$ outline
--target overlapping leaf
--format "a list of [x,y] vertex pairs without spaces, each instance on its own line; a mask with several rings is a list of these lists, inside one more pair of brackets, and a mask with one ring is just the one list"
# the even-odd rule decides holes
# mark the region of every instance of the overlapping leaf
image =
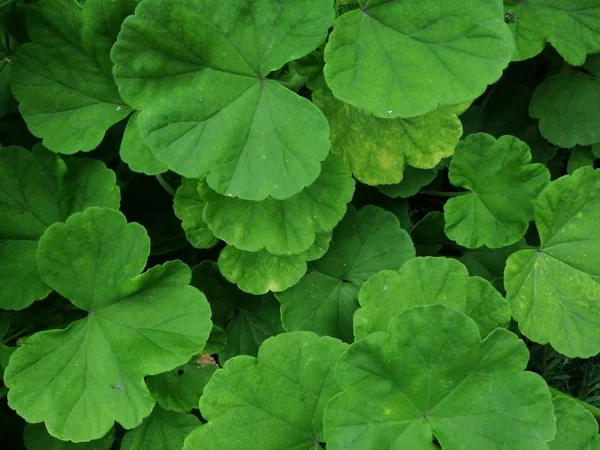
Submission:
[[142,111],[137,121],[140,136],[158,158],[172,170],[190,178],[207,178],[209,186],[220,193],[249,200],[262,200],[270,196],[279,199],[290,197],[314,182],[320,171],[320,164],[329,152],[329,129],[326,119],[312,103],[267,76],[289,61],[305,56],[324,41],[334,16],[333,4],[328,0],[304,0],[292,2],[273,0],[249,3],[245,0],[223,2],[215,0],[190,0],[171,2],[143,0],[134,14],[125,21],[111,56],[116,65],[114,72],[120,92],[127,103]]
[[346,341],[352,341],[352,315],[358,307],[357,296],[359,287],[373,274],[386,269],[398,269],[408,260],[415,256],[414,247],[407,232],[401,228],[397,218],[391,213],[373,206],[366,206],[357,212],[352,208],[335,231],[329,250],[322,258],[315,261],[310,265],[309,273],[297,284],[286,291],[276,294],[278,300],[282,303],[281,316],[286,331],[305,330],[316,332],[317,334],[334,336]]
[[513,49],[513,39],[503,20],[501,0],[480,1],[442,2],[433,0],[361,0],[359,9],[346,12],[337,19],[325,51],[325,77],[336,98],[383,118],[414,117],[433,111],[438,105],[449,106],[471,101],[483,93],[488,85],[497,81],[510,60]]
[[60,439],[78,442],[97,439],[106,434],[116,421],[126,428],[136,427],[151,411],[155,403],[142,378],[170,370],[186,362],[203,348],[211,329],[210,310],[203,293],[188,285],[192,274],[186,265],[176,261],[153,267],[141,275],[149,252],[149,241],[143,227],[134,223],[127,223],[123,215],[115,210],[94,207],[73,215],[64,223],[55,224],[48,228],[40,241],[37,259],[42,280],[80,309],[88,312],[87,317],[74,322],[66,329],[40,332],[28,337],[13,354],[5,373],[5,383],[10,389],[8,396],[10,406],[30,423],[45,422],[50,435]]
[[377,331],[387,331],[389,320],[401,312],[416,306],[439,304],[466,314],[476,322],[482,335],[486,336],[496,328],[508,326],[511,317],[508,302],[485,280],[478,277],[470,277],[464,265],[453,259],[425,257],[409,260],[397,271],[382,271],[370,278],[360,289],[358,299],[361,307],[354,313],[354,335],[357,340]]
[[560,353],[572,357],[587,357],[600,353],[600,230],[598,226],[600,219],[600,170],[584,167],[551,183],[538,197],[535,204],[535,222],[540,236],[541,244],[539,248],[518,251],[508,259],[504,275],[507,298],[510,302],[514,319],[518,321],[521,332],[531,340],[544,344],[549,342]]
[[100,161],[83,158],[62,159],[37,145],[31,153],[21,147],[6,147],[1,149],[0,156],[0,245],[0,309],[23,309],[35,301],[45,297],[52,291],[41,278],[36,266],[35,257],[39,238],[51,224],[66,220],[70,215],[91,206],[119,208],[120,192],[116,184],[115,174]]
[[323,413],[328,400],[340,390],[333,373],[334,365],[347,346],[338,340],[328,337],[319,337],[309,332],[295,332],[280,335],[266,341],[260,349],[257,358],[244,356],[229,360],[221,371],[217,372],[206,387],[205,392],[200,401],[200,410],[208,422],[188,437],[184,450],[209,449],[230,450],[257,448],[264,450],[283,450],[319,448],[319,442],[323,440]]
[[549,183],[550,175],[547,169],[541,164],[531,164],[531,154],[528,146],[518,139],[511,136],[503,136],[497,140],[489,135],[481,133],[469,136],[459,144],[450,166],[449,175],[451,183],[470,190],[469,194],[450,199],[444,207],[445,227],[446,235],[460,245],[470,248],[476,248],[484,245],[491,248],[497,248],[513,244],[523,237],[533,216],[533,204],[537,194]]
[[592,414],[574,400],[568,398],[563,396],[558,396],[553,399],[554,407],[554,411],[557,421],[557,429],[556,436],[548,444],[550,450],[598,450],[600,447],[600,437],[598,434],[598,423]]
[[133,11],[137,0],[89,0],[83,4],[70,0],[41,0],[33,5],[28,13],[27,27],[31,42],[20,46],[12,62],[12,90],[16,99],[20,102],[19,109],[31,132],[44,140],[44,145],[54,152],[70,154],[80,151],[91,151],[99,145],[109,127],[125,118],[131,111],[121,100],[111,73],[112,64],[109,58],[109,52],[124,17]]
[[184,178],[180,187],[177,189],[174,200],[174,210],[175,214],[182,222],[182,227],[186,235],[187,240],[195,247],[201,249],[212,247],[218,243],[218,239],[214,235],[207,225],[203,217],[205,203],[200,196],[198,192],[198,181]]
[[546,441],[554,438],[555,422],[549,389],[541,377],[531,372],[523,372],[528,360],[527,348],[515,335],[499,328],[482,341],[476,324],[464,314],[440,305],[408,309],[390,321],[388,331],[375,333],[351,345],[336,366],[335,375],[344,390],[330,401],[326,408],[324,420],[325,436],[328,450],[405,449],[434,449],[434,437],[443,450],[471,449],[492,450],[503,448],[523,450],[547,450]]
[[100,439],[84,443],[74,443],[67,441],[62,441],[49,435],[45,428],[42,424],[27,424],[24,429],[23,440],[27,450],[109,450],[113,444],[114,438],[114,429],[112,429],[104,436]]
[[392,120],[379,118],[336,99],[328,92],[318,92],[313,95],[313,99],[329,120],[331,130],[332,152],[342,155],[356,178],[363,183],[374,185],[399,183],[403,179],[403,175],[408,166],[423,169],[432,169],[444,158],[452,155],[462,133],[461,121],[456,117],[464,107],[440,107],[423,116]]

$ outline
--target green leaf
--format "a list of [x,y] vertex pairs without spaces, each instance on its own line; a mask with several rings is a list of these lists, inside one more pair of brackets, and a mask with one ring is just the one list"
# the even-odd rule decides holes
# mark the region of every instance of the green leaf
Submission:
[[[31,132],[36,136],[42,138],[45,146],[54,152],[68,154],[96,149],[109,128],[129,115],[131,110],[123,104],[111,74],[107,52],[112,44],[106,27],[118,30],[120,21],[127,13],[124,9],[130,8],[134,2],[127,0],[112,2],[105,0],[88,0],[83,7],[77,2],[72,0],[41,0],[30,7],[27,20],[27,29],[32,42],[20,46],[13,59],[11,77],[13,94],[20,103],[19,109]],[[97,14],[100,8],[111,12],[107,15]]]
[[407,232],[401,228],[398,220],[392,213],[373,206],[366,206],[357,212],[351,207],[344,219],[336,229],[329,249],[323,258],[315,261],[310,265],[309,273],[293,287],[275,295],[281,303],[281,316],[285,330],[289,332],[299,330],[312,331],[320,335],[330,335],[346,341],[352,341],[352,315],[358,307],[357,297],[358,289],[370,276],[384,269],[398,269],[408,260],[415,256],[414,247]]
[[417,255],[422,256],[431,256],[436,254],[446,245],[451,246],[455,244],[447,238],[444,230],[445,222],[443,213],[437,211],[433,211],[428,213],[410,229],[410,236],[415,245]]
[[498,248],[513,244],[523,237],[533,216],[533,203],[539,192],[548,184],[550,177],[548,170],[541,164],[531,164],[531,154],[528,146],[517,138],[505,135],[497,140],[489,135],[481,133],[469,136],[458,145],[450,166],[449,175],[452,184],[470,190],[469,194],[451,199],[444,205],[445,230],[448,237],[462,246],[469,248],[477,248],[483,246]]
[[454,259],[425,257],[409,260],[397,271],[382,271],[370,278],[360,289],[358,299],[361,307],[354,313],[354,335],[357,340],[378,331],[387,331],[390,319],[408,309],[417,306],[440,304],[466,314],[476,322],[482,335],[486,336],[498,327],[506,328],[510,321],[510,311],[507,301],[486,281],[478,277],[469,277],[466,267]]
[[491,282],[502,278],[508,257],[517,251],[529,247],[526,243],[524,238],[513,245],[496,249],[490,249],[486,247],[465,251],[459,259],[467,268],[471,276],[478,276]]
[[598,434],[598,424],[593,415],[575,401],[566,397],[558,396],[553,399],[554,407],[554,411],[557,421],[557,430],[555,438],[547,444],[550,450],[597,450],[600,446],[600,438]]
[[144,420],[140,426],[126,433],[121,444],[120,450],[181,450],[186,438],[200,423],[199,419],[193,415],[162,410],[161,408],[156,407],[150,416]]
[[264,340],[283,332],[280,316],[280,309],[279,304],[271,294],[256,296],[250,295],[241,291],[222,277],[216,265],[208,260],[194,267],[193,272],[192,285],[202,290],[208,298],[213,314],[213,322],[226,330],[227,336],[227,347],[219,353],[219,361],[222,363],[236,355],[247,355],[256,356],[258,349]]
[[578,146],[573,149],[570,154],[567,166],[567,173],[571,174],[578,169],[585,166],[594,166],[595,161],[597,158],[592,152],[590,147],[580,147]]
[[104,436],[98,440],[82,443],[75,443],[67,441],[62,441],[55,438],[50,435],[42,424],[27,424],[24,430],[23,439],[27,450],[109,450],[113,444],[114,438],[114,429],[112,429]]
[[496,449],[547,450],[546,442],[555,435],[555,422],[549,388],[540,376],[530,372],[523,372],[528,360],[527,348],[515,335],[499,328],[482,341],[476,324],[464,314],[440,305],[408,309],[390,321],[388,331],[375,333],[351,345],[336,366],[335,375],[344,390],[330,401],[326,408],[324,421],[325,435],[328,450],[356,449],[434,449],[433,438],[445,449]]
[[328,337],[319,337],[309,332],[297,332],[279,335],[266,341],[261,348],[257,358],[244,356],[231,359],[211,379],[200,402],[200,410],[208,422],[188,437],[184,450],[209,449],[229,450],[257,448],[258,442],[262,450],[283,450],[319,448],[319,441],[323,441],[323,412],[329,399],[340,390],[333,373],[335,363],[347,346],[338,340]]
[[48,228],[40,241],[37,259],[42,279],[51,287],[78,307],[88,312],[87,317],[74,322],[66,329],[39,332],[27,338],[11,357],[5,376],[10,406],[29,423],[45,422],[50,435],[60,439],[79,442],[97,439],[106,434],[116,420],[125,428],[135,428],[151,411],[155,403],[143,380],[145,376],[158,374],[182,365],[202,350],[211,329],[210,310],[203,294],[189,285],[191,274],[188,267],[177,261],[154,267],[142,274],[149,248],[149,242],[144,228],[134,223],[127,224],[124,216],[117,211],[94,207],[73,215],[64,223],[57,223]]
[[85,158],[69,158],[64,160],[37,145],[31,153],[21,147],[2,147],[0,153],[0,229],[0,306],[4,309],[24,309],[35,301],[46,297],[52,291],[40,278],[35,261],[37,242],[49,225],[66,220],[71,214],[92,206],[119,207],[120,193],[114,172],[108,170],[102,162]]
[[546,42],[550,43],[569,64],[579,66],[585,62],[586,54],[600,51],[600,5],[593,0],[571,0],[567,2],[559,0],[504,0],[506,14],[505,19],[514,35],[516,44],[512,60],[519,61],[536,56],[544,49]]
[[281,292],[297,284],[307,271],[307,262],[322,257],[328,249],[332,234],[319,234],[311,247],[304,252],[296,254],[279,256],[270,254],[266,251],[250,252],[242,251],[230,246],[224,247],[219,256],[218,265],[223,276],[236,285],[243,291],[256,295],[266,294],[268,292]]
[[198,190],[198,180],[188,179],[184,178],[181,185],[177,190],[174,199],[174,210],[175,214],[182,222],[182,227],[186,235],[187,240],[196,248],[203,249],[210,248],[216,245],[219,241],[208,227],[203,218],[203,214],[205,207],[205,203],[200,197]]
[[589,357],[600,353],[600,232],[598,226],[600,219],[600,170],[584,167],[551,183],[538,197],[535,204],[535,221],[541,240],[539,249],[520,250],[508,259],[504,275],[507,298],[511,305],[513,317],[519,324],[519,328],[524,335],[533,341],[544,344],[549,342],[557,351],[569,357]]
[[346,206],[352,199],[355,183],[348,168],[340,157],[332,154],[323,164],[321,174],[313,184],[297,194],[284,200],[278,200],[271,198],[258,202],[231,198],[218,194],[201,182],[200,195],[206,203],[203,218],[216,237],[241,250],[255,252],[264,249],[274,255],[288,255],[307,251],[315,241],[317,234],[330,233],[343,217],[346,212]]
[[[600,119],[600,78],[595,77],[571,67],[566,67],[563,71],[541,83],[535,90],[530,108],[530,113],[532,117],[539,119],[539,128],[542,135],[550,142],[564,148],[571,148],[577,145],[584,146],[594,144],[600,141],[600,135],[597,131],[597,124]],[[600,5],[598,9],[600,16]]]
[[146,378],[146,382],[149,390],[160,406],[166,410],[184,413],[198,407],[198,402],[205,386],[218,368],[215,364],[205,365],[194,362],[184,365],[174,370]]
[[116,65],[114,72],[120,92],[129,104],[142,111],[137,122],[141,138],[158,158],[172,170],[188,178],[206,178],[210,187],[222,194],[250,200],[262,200],[270,196],[279,199],[288,198],[314,182],[329,151],[329,128],[326,120],[314,104],[266,76],[288,62],[308,54],[323,42],[332,23],[334,13],[331,0],[302,0],[291,2],[272,0],[249,3],[245,0],[223,2],[215,0],[186,0],[173,3],[160,0],[144,0],[136,10],[136,14],[125,21],[111,56]]
[[122,140],[120,150],[120,156],[123,161],[128,164],[129,168],[133,171],[143,173],[147,175],[154,175],[163,173],[167,171],[168,167],[160,161],[142,140],[139,135],[137,123],[139,112],[135,112],[130,118],[127,124]]
[[380,191],[390,197],[395,198],[408,198],[417,194],[421,188],[432,182],[436,177],[438,173],[438,168],[430,169],[418,169],[408,166],[404,172],[403,175],[402,181],[396,184],[378,186]]
[[398,183],[403,179],[404,170],[410,166],[422,169],[432,169],[444,158],[452,155],[462,133],[462,127],[457,115],[462,109],[458,107],[446,108],[440,107],[422,116],[403,119],[399,118],[394,120],[379,118],[336,99],[328,92],[313,93],[313,99],[328,119],[331,129],[332,152],[342,155],[356,178],[363,183],[373,185]]
[[433,0],[366,0],[361,2],[361,8],[341,15],[336,21],[325,51],[326,65],[324,71],[327,83],[338,99],[383,118],[408,117],[418,116],[434,110],[438,105],[449,106],[471,101],[482,94],[488,85],[497,81],[510,60],[513,49],[513,39],[503,20],[501,0],[484,1],[468,0],[457,2],[440,2]]

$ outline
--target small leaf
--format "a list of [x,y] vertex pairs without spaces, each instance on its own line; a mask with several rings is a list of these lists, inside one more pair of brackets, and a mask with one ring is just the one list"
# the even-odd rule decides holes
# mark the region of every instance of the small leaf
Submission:
[[188,179],[184,178],[181,185],[177,190],[174,199],[174,210],[175,214],[182,222],[182,227],[186,235],[187,240],[196,248],[205,249],[215,246],[219,241],[208,227],[203,217],[203,213],[205,208],[205,203],[200,197],[198,191],[198,180]]

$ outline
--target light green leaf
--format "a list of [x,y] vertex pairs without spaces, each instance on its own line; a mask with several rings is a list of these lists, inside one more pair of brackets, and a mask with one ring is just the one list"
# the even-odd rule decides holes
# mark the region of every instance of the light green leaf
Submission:
[[216,364],[204,365],[194,361],[174,370],[146,378],[146,383],[153,397],[163,409],[171,411],[186,413],[198,407],[198,402],[205,386],[218,368]]
[[128,164],[129,168],[133,171],[143,173],[147,175],[154,175],[163,173],[167,171],[168,167],[160,161],[143,141],[139,135],[137,123],[139,112],[135,112],[130,118],[127,124],[122,140],[120,150],[120,156],[123,161]]
[[[121,100],[110,70],[107,52],[112,44],[108,41],[107,26],[118,29],[118,15],[121,19],[128,13],[120,8],[131,7],[131,0],[112,2],[105,0],[88,0],[83,7],[74,0],[41,0],[30,7],[27,20],[27,29],[32,42],[20,46],[13,59],[11,77],[13,94],[20,103],[19,109],[32,134],[43,139],[44,145],[53,152],[69,154],[96,149],[108,128],[125,118],[131,111]],[[111,11],[110,18],[96,12],[105,6]],[[110,20],[110,24],[103,24],[105,19]]]
[[98,440],[82,443],[75,443],[67,441],[61,441],[49,435],[43,424],[27,424],[24,429],[23,440],[27,450],[109,450],[113,444],[114,438],[114,429],[112,429],[104,436]]
[[554,407],[554,411],[557,421],[557,432],[555,438],[547,444],[550,450],[596,450],[600,449],[600,438],[598,434],[598,424],[593,415],[582,406],[573,400],[563,396],[558,396],[553,399]]
[[463,107],[444,108],[440,107],[422,116],[403,119],[399,118],[394,120],[379,118],[336,99],[328,92],[313,93],[313,99],[328,119],[331,129],[332,152],[342,155],[357,179],[365,184],[374,185],[399,183],[403,178],[403,173],[408,166],[424,169],[432,169],[444,158],[452,155],[462,133],[462,125],[457,115]]
[[489,84],[496,82],[509,62],[513,51],[513,39],[503,20],[501,0],[480,1],[442,2],[434,0],[365,0],[360,2],[362,8],[342,14],[336,21],[325,51],[325,77],[336,98],[383,118],[414,117],[433,111],[438,105],[449,106],[471,101],[483,94]]
[[216,0],[184,0],[173,3],[160,0],[144,0],[136,10],[136,14],[125,21],[111,56],[116,65],[114,72],[120,92],[129,104],[142,111],[137,122],[140,135],[156,156],[172,170],[188,178],[206,178],[210,187],[222,194],[250,200],[263,200],[269,196],[279,199],[288,198],[314,182],[329,151],[329,128],[326,120],[314,104],[266,76],[288,62],[308,54],[323,42],[333,21],[334,11],[330,0],[302,0],[291,2],[272,0],[249,3],[245,0],[223,2]]
[[538,197],[535,204],[535,221],[541,240],[541,248],[518,251],[508,259],[504,275],[504,282],[514,319],[519,323],[519,328],[524,335],[533,341],[544,344],[549,343],[559,352],[569,357],[590,357],[600,352],[600,230],[600,170],[584,167],[551,183]]
[[198,190],[198,180],[184,178],[181,185],[177,190],[174,199],[174,210],[175,214],[182,222],[182,227],[186,235],[187,240],[196,248],[203,249],[210,248],[216,245],[219,241],[208,227],[203,218],[203,214],[205,207],[205,203],[200,197]]
[[231,359],[211,379],[200,402],[200,410],[208,422],[188,437],[184,450],[227,450],[256,448],[258,444],[261,450],[290,450],[320,448],[319,441],[323,441],[323,412],[329,399],[340,390],[333,373],[334,365],[347,346],[338,340],[328,337],[319,337],[307,331],[283,334],[265,341],[260,350],[257,358],[244,356]]
[[492,136],[482,133],[469,136],[458,145],[449,170],[450,181],[453,185],[465,188],[472,192],[466,195],[450,199],[444,206],[445,230],[448,237],[462,246],[469,248],[477,248],[483,246],[498,248],[513,244],[523,237],[533,216],[533,204],[537,195],[548,183],[550,179],[549,171],[541,164],[531,164],[531,155],[528,145],[513,136],[504,136],[496,140]]
[[209,307],[203,294],[188,284],[191,277],[190,269],[179,261],[170,262],[139,274],[146,264],[149,242],[145,231],[139,224],[127,224],[124,216],[117,211],[93,207],[69,217],[65,223],[57,223],[48,228],[40,241],[37,259],[42,280],[75,305],[88,312],[87,317],[74,322],[66,329],[39,332],[27,338],[13,354],[5,373],[5,385],[10,388],[8,396],[10,406],[29,423],[45,422],[50,435],[60,439],[80,442],[101,438],[117,421],[125,428],[137,427],[151,411],[155,403],[143,380],[145,376],[158,374],[180,366],[202,350],[212,327]]
[[289,255],[307,251],[315,241],[317,234],[330,233],[346,213],[346,206],[352,199],[355,183],[348,168],[340,157],[332,154],[323,164],[321,174],[313,184],[297,194],[284,200],[278,200],[271,198],[258,202],[226,197],[217,193],[201,182],[200,196],[206,203],[203,216],[208,226],[218,238],[239,249],[254,252],[264,249],[274,255]]
[[527,347],[515,335],[499,328],[482,341],[476,324],[464,314],[438,304],[406,310],[390,321],[388,331],[375,333],[351,345],[336,366],[335,375],[344,390],[333,398],[326,407],[324,425],[327,450],[407,449],[428,450],[434,449],[433,438],[437,439],[441,448],[449,450],[460,449],[497,450],[503,448],[519,450],[547,450],[547,443],[555,434],[555,422],[549,389],[540,375],[523,371],[528,361]]
[[162,410],[161,408],[156,407],[150,416],[143,421],[141,425],[130,431],[125,434],[119,450],[181,450],[186,438],[200,423],[199,419],[193,415]]
[[[600,141],[600,133],[597,128],[597,124],[600,120],[600,79],[572,67],[566,67],[563,71],[541,83],[535,90],[530,108],[530,113],[532,117],[539,119],[539,128],[541,133],[549,142],[564,148],[571,148],[577,145],[584,146],[594,144]],[[600,5],[598,9],[600,16]]]
[[307,330],[322,335],[330,335],[346,341],[352,341],[352,315],[358,307],[357,297],[358,289],[369,277],[382,270],[389,269],[398,269],[408,260],[415,256],[414,247],[407,232],[401,228],[398,220],[392,213],[373,206],[366,206],[357,212],[351,207],[344,219],[336,229],[329,249],[323,258],[315,261],[310,265],[309,273],[293,287],[275,295],[281,303],[281,317],[286,331]]
[[594,0],[529,0],[525,1],[517,0],[504,0],[506,14],[505,19],[514,35],[516,44],[513,60],[520,61],[536,56],[544,49],[546,43],[550,43],[569,64],[579,66],[585,62],[586,54],[600,51],[600,5]]
[[225,329],[227,336],[227,347],[219,353],[219,361],[222,363],[236,355],[247,355],[256,356],[258,349],[264,340],[283,332],[280,316],[280,309],[279,304],[271,294],[256,296],[250,295],[241,291],[222,277],[215,263],[205,261],[193,268],[192,284],[205,292],[211,306],[214,323]]
[[506,328],[510,321],[510,311],[507,301],[486,281],[477,277],[469,277],[466,267],[456,260],[444,258],[420,257],[408,261],[397,271],[386,270],[378,273],[369,279],[360,289],[358,299],[361,307],[354,313],[354,335],[357,340],[378,331],[387,331],[389,320],[402,312],[415,306],[439,304],[466,314],[476,322],[483,336],[487,335],[497,328],[501,327]]
[[66,220],[72,213],[82,211],[89,206],[119,207],[120,193],[114,172],[108,170],[102,162],[85,158],[69,158],[64,160],[37,145],[31,153],[21,147],[2,147],[0,154],[0,243],[0,309],[24,309],[35,301],[46,297],[52,290],[40,279],[35,260],[37,242],[49,225]]
[[417,194],[421,188],[432,182],[436,177],[438,173],[438,168],[430,169],[418,169],[408,166],[404,172],[403,175],[402,181],[396,184],[385,185],[379,186],[379,190],[390,197],[395,198],[408,198]]
[[257,295],[265,294],[269,292],[281,292],[297,284],[307,271],[307,262],[322,257],[328,249],[332,234],[317,235],[314,243],[307,251],[296,254],[279,256],[270,254],[266,251],[250,252],[243,251],[231,246],[226,246],[219,254],[218,265],[223,276],[231,282],[236,284],[242,291]]

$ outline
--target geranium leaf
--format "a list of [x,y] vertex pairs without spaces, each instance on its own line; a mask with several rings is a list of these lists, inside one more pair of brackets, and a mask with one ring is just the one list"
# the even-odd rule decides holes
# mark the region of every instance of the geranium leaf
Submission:
[[590,147],[582,147],[576,146],[571,152],[567,165],[567,173],[571,174],[578,169],[585,166],[594,166],[595,161],[597,158],[593,153]]
[[546,442],[555,435],[555,422],[549,388],[539,375],[524,371],[529,354],[523,342],[506,330],[498,329],[482,341],[476,324],[464,314],[440,305],[408,309],[390,321],[388,331],[375,333],[351,345],[335,367],[336,377],[344,390],[330,401],[326,408],[324,423],[327,448],[332,450],[385,448],[394,449],[406,448],[427,450],[436,448],[431,441],[435,438],[443,449],[498,449],[502,447],[523,450],[547,450]]
[[67,441],[62,441],[49,435],[43,424],[27,424],[24,430],[23,439],[27,450],[109,450],[113,444],[114,438],[114,428],[110,430],[107,434],[98,440],[82,443],[75,443]]
[[378,186],[380,191],[390,197],[395,198],[408,198],[417,194],[421,188],[432,182],[436,177],[438,173],[438,168],[430,169],[418,169],[408,166],[405,171],[404,170],[402,181],[396,184]]
[[202,249],[214,247],[219,241],[208,227],[203,217],[205,207],[205,203],[201,198],[198,192],[198,180],[184,178],[180,187],[177,189],[174,200],[174,210],[175,214],[182,222],[182,227],[186,235],[187,240],[196,248]]
[[597,450],[600,446],[600,437],[598,434],[598,424],[593,415],[582,406],[573,400],[563,396],[558,396],[553,399],[554,407],[554,411],[557,421],[557,429],[556,436],[548,444],[550,450]]
[[120,450],[181,450],[186,438],[200,423],[199,419],[194,415],[162,410],[160,407],[156,407],[150,416],[143,421],[141,425],[130,431],[125,434],[121,443]]
[[508,259],[504,275],[507,298],[511,304],[513,317],[519,324],[520,331],[531,340],[541,343],[549,343],[559,352],[570,357],[587,357],[600,353],[600,234],[598,226],[600,219],[600,170],[584,167],[551,183],[538,197],[535,204],[535,222],[540,236],[541,244],[539,248],[518,251]]
[[283,450],[319,448],[319,441],[323,441],[323,411],[330,398],[340,390],[333,373],[335,363],[347,346],[338,340],[328,337],[319,337],[307,331],[283,334],[267,340],[260,349],[258,357],[237,357],[227,362],[222,370],[217,372],[206,387],[205,392],[200,401],[200,409],[208,423],[189,436],[184,446],[185,450],[208,449],[228,449],[255,448],[259,442],[262,450]]
[[484,1],[469,0],[458,3],[429,0],[360,0],[361,8],[347,12],[337,19],[325,50],[326,65],[324,71],[327,83],[337,98],[382,118],[419,116],[435,109],[438,105],[449,106],[471,101],[483,93],[488,85],[496,82],[510,61],[513,50],[513,39],[503,20],[501,0]]
[[139,112],[135,112],[130,118],[127,124],[122,140],[120,150],[120,156],[122,160],[128,164],[129,168],[133,171],[143,173],[147,175],[154,175],[163,173],[167,171],[168,167],[160,161],[143,141],[139,135],[137,123]]
[[468,315],[476,322],[482,335],[486,336],[498,327],[507,327],[510,320],[510,311],[507,301],[486,281],[477,277],[469,277],[467,270],[459,261],[445,258],[419,257],[408,261],[397,271],[382,271],[370,278],[360,289],[358,299],[361,306],[354,315],[354,335],[357,340],[377,331],[387,331],[389,320],[401,312],[416,306],[439,304],[455,309]]
[[219,361],[222,363],[236,355],[256,355],[260,346],[264,340],[283,332],[280,316],[280,306],[272,294],[257,296],[250,295],[241,291],[222,277],[216,265],[211,262],[204,262],[193,268],[193,275],[192,284],[205,292],[212,309],[214,323],[225,329],[227,336],[227,347],[219,353]]
[[266,77],[289,61],[308,54],[322,43],[333,20],[334,11],[330,0],[284,2],[280,0],[270,0],[249,4],[244,0],[224,3],[216,0],[190,0],[168,3],[158,0],[145,0],[125,22],[111,55],[116,65],[114,72],[120,92],[129,104],[141,111],[137,124],[142,138],[160,160],[172,170],[189,178],[206,178],[210,187],[222,194],[250,200],[262,200],[270,196],[279,199],[290,197],[312,183],[318,176],[321,163],[329,152],[329,129],[326,119],[312,103]]
[[37,259],[42,278],[47,284],[80,308],[88,312],[87,317],[74,322],[66,329],[39,332],[27,338],[13,354],[5,373],[5,383],[10,389],[8,396],[10,406],[30,423],[45,422],[50,435],[61,439],[79,442],[97,439],[106,434],[116,420],[126,428],[136,427],[151,411],[155,403],[143,380],[145,376],[165,372],[185,363],[202,349],[211,330],[210,309],[203,294],[188,284],[192,275],[188,267],[177,261],[154,267],[142,274],[149,248],[149,241],[143,227],[134,223],[127,224],[124,215],[114,210],[92,207],[48,228],[40,241]]
[[466,248],[477,248],[484,245],[491,248],[497,248],[513,244],[523,237],[533,216],[533,203],[538,193],[548,184],[550,177],[548,170],[541,164],[531,164],[531,154],[528,146],[517,138],[505,135],[497,140],[489,135],[481,133],[469,136],[459,144],[451,163],[449,173],[450,180],[453,185],[466,188],[470,193],[450,200],[444,205],[445,231],[449,238]]
[[581,65],[585,62],[586,54],[600,51],[600,5],[593,1],[583,0],[571,0],[567,2],[556,0],[504,0],[505,8],[505,19],[514,35],[516,44],[513,60],[519,61],[533,57],[541,52],[548,41],[570,65]]
[[254,252],[264,249],[274,255],[285,255],[296,254],[308,250],[315,241],[317,234],[330,233],[343,217],[346,212],[346,206],[352,199],[355,183],[348,168],[340,157],[332,154],[323,164],[321,174],[313,184],[297,194],[284,200],[268,199],[261,201],[251,201],[227,197],[216,193],[205,185],[200,185],[200,195],[206,203],[203,216],[208,226],[218,238],[239,249]]
[[[129,0],[108,1],[104,0],[89,0],[83,6],[73,0],[43,0],[33,5],[28,14],[27,27],[31,42],[20,46],[13,60],[11,77],[13,94],[20,103],[19,110],[26,121],[29,129],[36,136],[42,138],[45,146],[54,152],[68,154],[95,149],[100,143],[109,127],[127,117],[131,111],[121,100],[111,73],[107,53],[112,43],[105,41],[108,37],[105,19],[118,29],[119,24],[114,22],[117,15],[122,19],[136,2]],[[106,16],[96,12],[104,8],[111,13]]]
[[311,263],[309,273],[293,287],[276,295],[282,305],[281,316],[286,331],[307,330],[322,335],[330,335],[346,341],[352,341],[352,315],[358,306],[357,298],[358,288],[373,274],[386,269],[398,269],[408,260],[415,256],[414,247],[407,232],[401,228],[398,220],[392,213],[373,206],[366,206],[357,212],[352,208],[334,232],[333,238],[328,251],[323,257]]
[[379,118],[336,99],[328,92],[313,93],[313,99],[328,119],[331,130],[332,152],[342,155],[356,178],[360,181],[370,185],[391,184],[400,182],[407,166],[423,169],[432,169],[444,158],[452,155],[462,133],[461,121],[456,117],[464,108],[454,107],[440,107],[423,116],[392,120]]
[[[554,144],[564,148],[571,148],[578,144],[584,146],[594,144],[600,141],[600,137],[595,126],[600,120],[600,78],[582,72],[575,68],[566,67],[563,71],[541,83],[535,90],[530,108],[530,113],[532,117],[539,119],[539,128],[541,133],[546,139]],[[598,22],[600,28],[600,6],[598,6],[599,16]]]
[[85,158],[69,158],[64,160],[37,145],[31,153],[21,147],[3,147],[0,152],[0,238],[0,309],[22,309],[47,296],[52,291],[41,279],[36,266],[35,259],[38,241],[48,226],[65,220],[73,213],[81,211],[90,206],[119,208],[120,193],[114,172],[108,170],[102,162]]

